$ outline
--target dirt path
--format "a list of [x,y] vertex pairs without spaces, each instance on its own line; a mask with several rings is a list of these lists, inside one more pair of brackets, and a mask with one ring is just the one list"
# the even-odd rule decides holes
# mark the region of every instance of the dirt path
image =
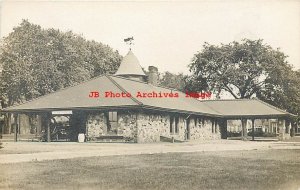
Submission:
[[256,150],[279,149],[300,149],[300,142],[265,142],[239,141],[220,140],[216,141],[207,141],[183,143],[173,143],[175,144],[167,143],[141,144],[108,143],[45,143],[19,142],[15,143],[13,142],[3,143],[4,148],[0,150],[0,163],[12,163],[36,161],[74,158],[100,156],[123,155],[151,154],[158,153],[181,152],[223,151],[236,150]]

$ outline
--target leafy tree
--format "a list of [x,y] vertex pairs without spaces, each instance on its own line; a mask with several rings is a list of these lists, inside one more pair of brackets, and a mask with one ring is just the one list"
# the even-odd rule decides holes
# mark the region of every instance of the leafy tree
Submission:
[[161,74],[160,83],[163,86],[176,89],[182,91],[184,91],[186,86],[186,76],[182,73],[174,74],[168,71]]
[[265,101],[278,107],[286,110],[291,113],[298,115],[300,114],[300,72],[291,70],[291,68],[287,67],[280,67],[282,68],[277,68],[272,71],[272,73],[268,79],[266,79],[266,83],[264,87],[260,91],[255,94],[260,99]]
[[0,91],[1,99],[8,101],[2,104],[7,104],[8,106],[46,94],[68,86],[77,84],[91,78],[106,73],[114,73],[117,69],[121,61],[121,57],[117,51],[113,51],[110,47],[94,41],[88,41],[82,37],[71,32],[63,32],[53,29],[42,29],[39,25],[31,24],[27,20],[23,20],[20,26],[14,28],[12,33],[5,37],[0,45],[0,61],[3,65],[3,69],[1,77]]
[[274,49],[263,43],[263,40],[253,40],[245,39],[241,42],[234,42],[227,44],[222,44],[218,46],[205,43],[202,51],[197,53],[194,57],[189,67],[192,74],[187,80],[187,84],[192,91],[212,91],[218,95],[222,92],[229,92],[235,99],[244,98],[250,98],[255,96],[271,104],[296,114],[300,113],[300,71],[293,71],[291,66],[286,61],[287,56],[278,49]]
[[203,47],[203,50],[195,55],[192,62],[189,66],[190,70],[193,73],[189,80],[197,84],[202,84],[199,86],[193,86],[194,90],[209,90],[219,94],[223,91],[227,91],[235,98],[249,98],[256,94],[266,83],[266,81],[270,76],[272,68],[283,67],[288,67],[285,60],[286,56],[278,50],[274,50],[270,46],[263,44],[263,40],[249,40],[245,39],[240,43],[235,41],[226,45],[222,44],[219,46],[212,45],[205,43]]

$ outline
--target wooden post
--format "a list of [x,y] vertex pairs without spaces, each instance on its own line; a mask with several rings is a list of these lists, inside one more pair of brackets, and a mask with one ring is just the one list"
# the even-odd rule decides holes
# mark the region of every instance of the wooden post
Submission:
[[12,127],[11,122],[12,124],[11,119],[11,113],[7,113],[7,124],[8,130],[8,134],[11,134],[12,133],[12,129],[11,131]]
[[16,114],[14,117],[15,122],[14,135],[14,141],[17,142],[18,138],[18,123],[19,125],[18,116],[20,114]]
[[255,119],[252,119],[252,141],[254,141],[254,134],[255,126],[254,128]]
[[224,139],[227,139],[228,137],[228,131],[227,130],[228,126],[227,125],[228,121],[226,118],[224,121]]
[[241,119],[242,125],[242,140],[247,140],[247,119]]
[[221,130],[221,139],[227,139],[227,119],[223,119],[222,121],[221,119],[221,125],[222,123]]
[[46,120],[47,134],[47,142],[51,142],[51,138],[50,123],[50,115],[48,114],[46,114]]

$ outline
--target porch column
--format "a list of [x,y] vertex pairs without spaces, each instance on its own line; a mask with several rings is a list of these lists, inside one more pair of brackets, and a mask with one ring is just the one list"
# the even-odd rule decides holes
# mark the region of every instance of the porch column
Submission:
[[11,134],[12,132],[11,130],[12,128],[11,122],[12,124],[11,119],[11,113],[7,113],[7,124],[8,130],[8,134]]
[[[2,125],[2,123],[0,120],[0,139],[2,139],[2,135],[4,132],[4,120]],[[0,117],[1,119],[1,115],[0,113]],[[4,115],[3,116],[4,118]]]
[[14,117],[15,122],[14,133],[14,140],[16,143],[18,139],[18,135],[19,121],[19,114],[15,114]]
[[285,119],[278,119],[278,123],[279,133],[279,140],[284,140],[285,138]]
[[242,125],[242,140],[247,140],[247,119],[241,119]]
[[287,126],[286,124],[286,132],[290,137],[291,133],[291,122],[290,119]]
[[254,132],[255,128],[254,123],[255,123],[255,119],[252,119],[252,141],[254,141]]
[[51,138],[50,123],[50,114],[47,113],[46,116],[46,120],[47,134],[47,142],[51,142]]
[[221,123],[221,139],[227,139],[227,119],[222,119],[220,123]]

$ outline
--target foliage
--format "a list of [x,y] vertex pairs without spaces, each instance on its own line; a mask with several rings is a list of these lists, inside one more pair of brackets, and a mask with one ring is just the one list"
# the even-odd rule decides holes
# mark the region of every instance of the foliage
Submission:
[[287,110],[287,111],[295,114],[298,115],[300,114],[300,72],[298,71],[292,71],[291,69],[283,68],[278,68],[273,71],[271,75],[266,81],[266,83],[265,88],[261,89],[257,94],[258,98],[263,100],[280,108]]
[[236,42],[235,41],[227,45],[223,44],[220,46],[211,45],[207,43],[204,44],[202,52],[195,55],[192,62],[189,66],[190,70],[193,74],[193,79],[204,85],[202,86],[193,86],[197,90],[208,89],[217,93],[223,91],[227,91],[235,98],[249,98],[259,90],[263,84],[269,73],[267,71],[268,68],[286,64],[284,54],[277,50],[273,50],[270,46],[264,45],[261,40],[254,41],[250,40],[243,40],[242,43]]
[[228,92],[235,98],[248,98],[257,97],[273,105],[298,115],[300,107],[300,77],[300,72],[293,71],[291,66],[286,61],[287,56],[278,49],[275,50],[268,45],[263,43],[263,40],[253,40],[245,39],[241,42],[234,42],[227,44],[222,44],[218,46],[205,43],[202,51],[197,53],[194,57],[189,67],[192,74],[187,80],[188,87],[194,91],[213,91],[219,98],[221,92]]
[[163,86],[175,89],[182,91],[184,91],[186,86],[186,80],[185,82],[187,75],[186,77],[183,73],[175,74],[172,73],[167,71],[167,72],[162,73],[160,79],[160,84]]
[[82,37],[71,32],[63,32],[53,29],[42,29],[39,25],[31,24],[27,20],[23,20],[19,26],[14,28],[12,33],[5,37],[0,45],[0,61],[3,65],[3,70],[1,78],[0,91],[2,100],[5,101],[8,106],[46,94],[68,86],[74,85],[91,78],[106,73],[114,73],[120,64],[121,57],[118,52],[114,51],[109,47],[100,43],[93,41],[87,41]]
[[235,132],[227,131],[227,137],[241,137],[241,132]]

